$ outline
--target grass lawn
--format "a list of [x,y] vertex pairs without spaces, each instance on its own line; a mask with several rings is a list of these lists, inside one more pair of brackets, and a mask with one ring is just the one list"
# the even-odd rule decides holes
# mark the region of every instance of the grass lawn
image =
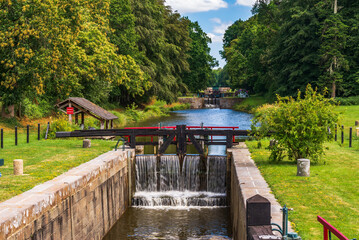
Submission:
[[[41,183],[48,181],[72,168],[77,166],[113,149],[116,143],[115,141],[91,140],[91,148],[86,149],[82,148],[82,139],[73,139],[37,140],[37,134],[33,131],[30,138],[30,143],[26,144],[26,135],[23,130],[20,130],[18,144],[16,147],[14,143],[14,130],[7,129],[4,134],[4,149],[0,149],[0,158],[5,159],[5,165],[0,167],[0,171],[2,175],[0,178],[0,202],[26,191]],[[13,159],[24,159],[24,176],[13,176]]]
[[[262,140],[262,148],[257,149],[257,142],[247,142],[253,158],[281,205],[287,204],[288,207],[294,208],[289,217],[294,224],[294,226],[304,240],[316,240],[323,239],[322,235],[323,229],[316,219],[317,214],[323,217],[350,239],[359,237],[359,143],[358,138],[355,138],[353,149],[348,147],[347,133],[343,147],[339,142],[326,143],[327,150],[322,163],[311,166],[311,176],[308,178],[296,176],[296,164],[291,162],[285,161],[281,163],[271,163],[268,161],[269,151],[264,148],[269,145],[269,140]],[[355,120],[359,120],[359,106],[342,106],[337,109],[342,113],[341,123],[347,127],[354,126]]]
[[266,103],[267,103],[267,101],[264,97],[260,96],[250,96],[250,97],[245,99],[240,103],[236,105],[235,104],[234,110],[247,112],[251,112],[257,107]]

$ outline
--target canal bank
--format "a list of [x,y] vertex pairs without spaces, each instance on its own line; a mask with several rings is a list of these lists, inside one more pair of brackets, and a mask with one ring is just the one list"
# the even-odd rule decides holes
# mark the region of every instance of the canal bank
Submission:
[[[201,184],[202,180],[196,177],[201,172],[194,169],[199,164],[184,164],[180,167],[175,164],[177,160],[165,160],[166,164],[162,164],[164,170],[156,170],[157,180],[151,182],[158,187],[158,180],[164,180],[164,186],[173,186],[164,188],[165,195],[160,191],[157,199],[145,192],[133,198],[136,176],[139,171],[134,172],[136,159],[133,150],[110,152],[97,158],[27,192],[5,202],[0,205],[0,226],[1,232],[0,239],[46,239],[45,236],[55,239],[100,239],[111,229],[106,239],[148,239],[164,236],[168,239],[209,239],[213,236],[245,240],[245,232],[246,221],[244,217],[246,199],[258,193],[265,195],[271,191],[264,183],[258,184],[258,179],[253,175],[247,176],[255,171],[260,175],[259,171],[251,161],[248,152],[242,144],[230,150],[226,165],[219,165],[214,162],[215,169],[231,169],[231,173],[225,173],[217,172],[218,184],[215,178],[211,180],[212,184],[208,184],[211,174],[207,174],[204,178],[207,184]],[[203,121],[205,125],[228,126],[238,126],[242,129],[249,129],[251,115],[227,109],[202,109],[180,111],[176,112],[174,117],[161,120],[164,126],[181,124],[198,125]],[[192,192],[173,197],[167,190],[175,190],[172,179],[174,169],[177,175],[181,171],[186,173],[189,180],[186,185]],[[129,208],[133,199],[140,202],[160,205],[151,208],[135,207]],[[226,153],[222,146],[210,146],[210,155]],[[174,205],[179,203],[181,209],[165,209],[163,205]],[[197,192],[207,185],[207,193]],[[152,173],[148,167],[143,167],[147,172]],[[197,161],[195,156],[188,163]],[[227,179],[224,186],[218,183],[223,183],[223,179]],[[232,190],[221,193],[224,188]],[[225,205],[224,196],[230,204]],[[168,221],[173,221],[172,228]],[[126,236],[126,238],[118,238],[118,236]],[[270,201],[276,199],[268,197]],[[179,179],[178,183],[184,182]]]
[[134,162],[134,150],[128,149],[124,151],[112,151],[102,155],[63,174],[26,192],[4,202],[0,203],[0,239],[101,239],[107,233],[129,206],[131,191],[131,174],[128,170],[129,163]]
[[210,99],[195,97],[187,97],[183,98],[178,98],[178,101],[182,104],[190,104],[192,110],[193,109],[200,109],[205,108],[207,104],[211,105],[215,105],[222,109],[233,109],[235,105],[239,104],[240,103],[244,100],[243,98],[233,97],[218,98],[214,99]]
[[[105,239],[145,239],[164,236],[171,238],[181,235],[185,239],[202,236],[210,237],[216,235],[225,239],[231,237],[238,240],[247,240],[246,221],[246,200],[257,194],[267,198],[271,203],[272,222],[281,223],[281,207],[271,193],[270,189],[252,160],[249,151],[243,142],[228,151],[231,169],[230,178],[230,210],[215,208],[173,209],[151,208],[143,210],[139,208],[127,210],[130,205],[130,201],[133,191],[133,183],[135,179],[133,169],[129,172],[129,163],[134,166],[134,150],[112,151],[103,155],[68,172],[25,193],[0,204],[0,226],[1,232],[0,239],[101,239],[111,230]],[[129,237],[117,238],[120,236],[133,236]],[[133,229],[129,231],[129,227]]]

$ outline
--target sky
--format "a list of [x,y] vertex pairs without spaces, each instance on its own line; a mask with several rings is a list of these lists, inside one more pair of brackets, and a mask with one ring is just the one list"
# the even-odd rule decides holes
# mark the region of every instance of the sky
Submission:
[[225,64],[225,60],[221,58],[219,52],[222,48],[223,43],[222,39],[226,29],[238,19],[246,20],[252,15],[251,10],[255,0],[166,0],[166,5],[171,6],[174,11],[178,11],[183,16],[188,16],[191,21],[198,21],[201,27],[213,41],[210,45],[211,51],[211,55],[217,59],[219,63],[219,67],[223,67]]

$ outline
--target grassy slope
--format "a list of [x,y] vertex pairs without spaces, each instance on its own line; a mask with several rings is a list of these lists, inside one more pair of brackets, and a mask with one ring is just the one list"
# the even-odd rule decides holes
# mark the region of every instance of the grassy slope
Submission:
[[[296,177],[296,165],[292,163],[288,162],[277,164],[268,162],[269,151],[263,148],[259,149],[256,148],[257,142],[247,142],[253,157],[272,190],[282,205],[286,204],[290,207],[294,208],[295,212],[290,212],[290,220],[294,223],[296,228],[304,240],[311,240],[322,239],[322,227],[316,220],[316,216],[320,215],[326,219],[333,225],[343,232],[347,237],[352,238],[359,236],[359,188],[359,147],[358,140],[356,140],[353,148],[348,147],[347,142],[342,147],[338,142],[326,143],[327,149],[324,158],[325,164],[320,164],[311,166],[311,177],[307,178]],[[343,113],[342,122],[345,126],[354,125],[355,120],[359,120],[359,106],[338,107],[337,109]],[[266,146],[270,143],[264,140],[262,146]]]
[[[15,146],[10,138],[5,139],[7,144],[1,151],[0,155],[5,161],[5,165],[0,168],[2,175],[0,179],[0,202],[10,198],[32,188],[37,185],[53,178],[67,171],[72,168],[77,166],[94,158],[101,154],[113,149],[116,142],[112,141],[92,140],[91,148],[86,149],[82,148],[82,139],[76,139],[35,140],[33,135],[29,144],[26,143],[25,134],[22,134],[19,140],[19,145]],[[13,159],[24,159],[24,176],[13,176]]]
[[244,99],[241,103],[237,104],[234,108],[234,110],[246,112],[250,112],[251,113],[254,109],[263,104],[267,103],[267,101],[264,97],[260,96],[251,96],[251,97]]

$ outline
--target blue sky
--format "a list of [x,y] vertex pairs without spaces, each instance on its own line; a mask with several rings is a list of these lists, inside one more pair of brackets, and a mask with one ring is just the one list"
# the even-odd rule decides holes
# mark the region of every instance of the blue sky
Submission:
[[251,15],[251,9],[255,0],[166,0],[166,4],[172,7],[173,10],[176,10],[184,16],[188,16],[191,21],[198,21],[203,30],[205,31],[212,40],[212,44],[210,44],[211,50],[211,55],[219,61],[219,67],[223,67],[225,64],[225,60],[221,59],[219,52],[222,48],[222,40],[224,32],[228,26],[232,24],[238,19],[247,20]]

